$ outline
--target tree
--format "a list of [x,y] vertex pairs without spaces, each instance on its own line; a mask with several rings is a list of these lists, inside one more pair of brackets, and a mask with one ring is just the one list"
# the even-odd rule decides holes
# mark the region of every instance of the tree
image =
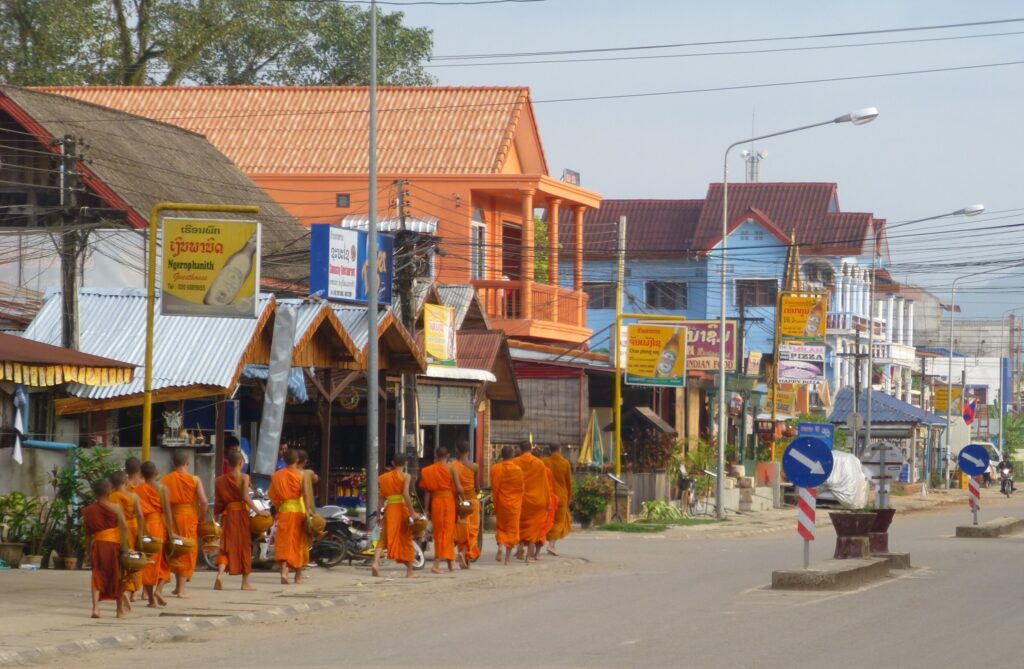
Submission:
[[[54,85],[237,84],[362,85],[368,82],[370,8],[335,3],[319,2],[281,2],[274,0],[0,0],[0,82],[22,85]],[[432,50],[432,30],[405,26],[402,12],[386,13],[378,9],[378,63],[380,83],[394,85],[430,85],[435,81],[421,66]]]

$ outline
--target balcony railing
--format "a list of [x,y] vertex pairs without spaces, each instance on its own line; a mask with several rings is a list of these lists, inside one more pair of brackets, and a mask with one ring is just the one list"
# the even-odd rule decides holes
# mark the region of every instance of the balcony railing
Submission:
[[[501,321],[527,321],[542,329],[557,329],[581,330],[586,328],[586,313],[587,297],[585,293],[565,289],[558,286],[522,280],[477,280],[473,283],[488,315],[498,328],[520,330],[503,325]],[[544,336],[540,331],[534,332],[531,326],[528,332],[516,332],[530,336]],[[567,334],[569,340],[578,338]],[[528,289],[530,300],[525,299]]]
[[882,341],[884,342],[875,342],[873,348],[873,357],[877,360],[890,360],[894,362],[913,366],[916,365],[916,350],[914,346]]

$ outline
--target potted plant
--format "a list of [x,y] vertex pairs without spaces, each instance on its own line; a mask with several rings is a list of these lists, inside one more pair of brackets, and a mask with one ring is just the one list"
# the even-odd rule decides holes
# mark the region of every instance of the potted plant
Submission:
[[0,497],[0,558],[12,567],[19,567],[30,528],[36,516],[39,504],[38,499],[28,497],[20,492],[13,492],[8,495]]
[[85,542],[84,527],[81,518],[81,509],[96,501],[91,488],[95,481],[108,477],[120,467],[110,459],[111,449],[95,447],[90,449],[74,449],[68,452],[68,464],[51,472],[51,485],[54,491],[52,512],[56,518],[52,544],[61,556],[65,569],[76,569],[84,554]]
[[855,510],[835,511],[828,513],[836,533],[836,545],[834,559],[869,558],[869,533],[875,521],[876,516],[873,510],[853,509]]
[[589,528],[597,515],[606,510],[613,494],[613,487],[607,478],[589,475],[580,482],[575,487],[571,504],[572,510],[583,528]]

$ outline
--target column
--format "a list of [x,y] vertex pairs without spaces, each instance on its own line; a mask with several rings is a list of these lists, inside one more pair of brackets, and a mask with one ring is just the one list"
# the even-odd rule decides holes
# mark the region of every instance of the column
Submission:
[[535,191],[531,189],[520,190],[522,198],[522,221],[521,292],[522,318],[527,320],[532,319],[533,311],[533,302],[532,287],[534,271],[534,247],[533,196]]
[[909,346],[914,346],[914,304],[913,300],[906,300],[906,314],[905,337],[905,343]]
[[[577,325],[582,326],[586,321],[583,293],[583,228],[585,207],[577,204],[573,209],[574,254],[573,271],[573,288],[576,293],[577,307],[578,311],[577,318]],[[618,341],[617,335],[612,337],[612,341]]]
[[896,323],[894,342],[899,343],[904,343],[904,327],[905,323],[904,318],[904,299],[901,297],[896,297],[894,306]]
[[886,301],[886,317],[885,340],[890,343],[893,341],[894,310],[895,302],[894,296],[890,294]]
[[548,199],[548,231],[549,251],[548,255],[549,259],[549,284],[556,286],[560,286],[559,273],[559,223],[561,199],[555,198]]
[[912,385],[913,369],[908,367],[904,368],[905,378],[905,382],[904,386],[905,390],[905,396],[904,401],[912,405],[912,391],[913,383]]

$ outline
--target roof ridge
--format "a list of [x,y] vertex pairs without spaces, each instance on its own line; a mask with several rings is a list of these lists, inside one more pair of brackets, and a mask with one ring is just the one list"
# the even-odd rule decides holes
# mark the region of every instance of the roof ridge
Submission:
[[[209,85],[141,86],[119,85],[73,85],[69,86],[34,86],[25,88],[39,92],[58,90],[135,90],[141,92],[164,91],[205,90],[229,90],[294,91],[299,92],[322,91],[368,90],[369,86],[350,86],[330,85],[326,86],[306,85],[299,86],[277,85]],[[400,85],[398,86],[378,86],[378,91],[400,90],[405,91],[415,90],[432,91],[492,90],[529,91],[529,86],[519,85],[498,86],[492,85],[452,86],[422,86]]]

